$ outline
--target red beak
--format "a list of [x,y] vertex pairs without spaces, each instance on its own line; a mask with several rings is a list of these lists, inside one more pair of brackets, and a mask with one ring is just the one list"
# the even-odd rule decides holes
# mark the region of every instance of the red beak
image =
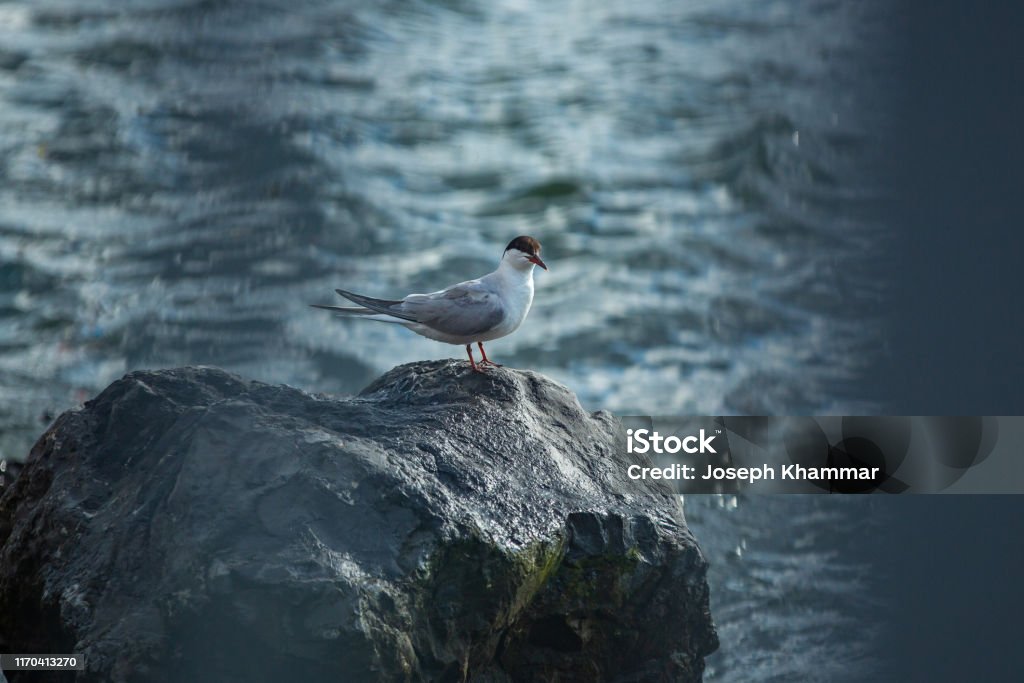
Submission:
[[548,270],[547,266],[544,263],[538,256],[531,256],[527,258],[531,262],[539,266],[545,270]]

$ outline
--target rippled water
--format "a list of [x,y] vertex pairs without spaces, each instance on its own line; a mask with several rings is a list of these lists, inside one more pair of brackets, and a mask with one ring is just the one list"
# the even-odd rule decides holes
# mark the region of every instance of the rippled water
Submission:
[[[520,332],[489,347],[498,362],[537,369],[569,385],[588,406],[628,413],[850,413],[873,405],[855,380],[879,344],[870,312],[881,291],[868,271],[886,229],[872,218],[883,195],[870,173],[882,111],[872,92],[885,70],[882,3],[638,0],[628,3],[504,1],[484,2],[82,1],[40,0],[0,4],[0,454],[23,455],[52,414],[77,404],[129,369],[198,363],[218,365],[253,377],[333,393],[354,392],[395,363],[462,354],[393,326],[339,321],[305,304],[332,301],[338,285],[383,297],[433,289],[490,271],[510,237],[526,232],[540,238],[551,272],[538,274],[535,308]],[[719,602],[738,599],[729,582],[748,579],[726,567],[713,577]],[[737,560],[744,571],[786,574],[770,557]],[[725,636],[743,623],[734,609],[718,611]]]
[[878,565],[858,549],[875,547],[891,523],[890,501],[871,497],[818,496],[777,496],[687,495],[685,500],[686,516],[710,564],[711,606],[721,640],[720,650],[707,660],[706,681],[761,683],[789,681],[840,683],[895,681],[884,653],[888,608]]

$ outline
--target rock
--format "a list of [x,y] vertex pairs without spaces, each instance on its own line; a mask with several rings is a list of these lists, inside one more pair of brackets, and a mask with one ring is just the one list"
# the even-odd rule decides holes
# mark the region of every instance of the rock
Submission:
[[22,467],[22,463],[10,461],[0,459],[0,494],[2,494],[2,489],[11,484],[17,477]]
[[[614,446],[619,423],[608,413],[587,414],[569,390],[535,373],[501,369],[483,375],[471,373],[463,362],[441,361],[398,366],[355,397],[336,398],[245,380],[219,370],[193,367],[128,374],[83,407],[63,414],[35,445],[21,474],[0,497],[0,652],[84,653],[88,669],[79,681],[578,681],[701,680],[704,657],[718,646],[709,612],[705,562],[684,521],[679,501],[655,484],[631,481]],[[8,671],[12,683],[29,679]]]

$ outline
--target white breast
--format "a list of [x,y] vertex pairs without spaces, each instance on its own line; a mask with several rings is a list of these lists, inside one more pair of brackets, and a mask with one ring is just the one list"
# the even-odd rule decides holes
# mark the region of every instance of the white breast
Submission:
[[505,312],[505,316],[503,322],[491,331],[482,335],[479,341],[488,341],[502,337],[512,333],[523,323],[531,307],[534,294],[534,286],[531,268],[525,272],[511,269],[503,269],[493,274],[500,278],[500,285],[497,289]]

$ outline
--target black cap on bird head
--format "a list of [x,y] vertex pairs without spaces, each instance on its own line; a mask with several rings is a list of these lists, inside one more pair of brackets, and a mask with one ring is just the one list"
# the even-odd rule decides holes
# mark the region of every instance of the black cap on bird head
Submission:
[[505,249],[506,252],[512,249],[516,249],[527,256],[527,260],[547,270],[547,267],[540,258],[541,245],[536,239],[530,236],[522,235],[512,240]]
[[523,235],[515,238],[508,244],[505,251],[512,249],[516,249],[526,254],[533,255],[539,255],[541,248],[540,243],[532,237]]

